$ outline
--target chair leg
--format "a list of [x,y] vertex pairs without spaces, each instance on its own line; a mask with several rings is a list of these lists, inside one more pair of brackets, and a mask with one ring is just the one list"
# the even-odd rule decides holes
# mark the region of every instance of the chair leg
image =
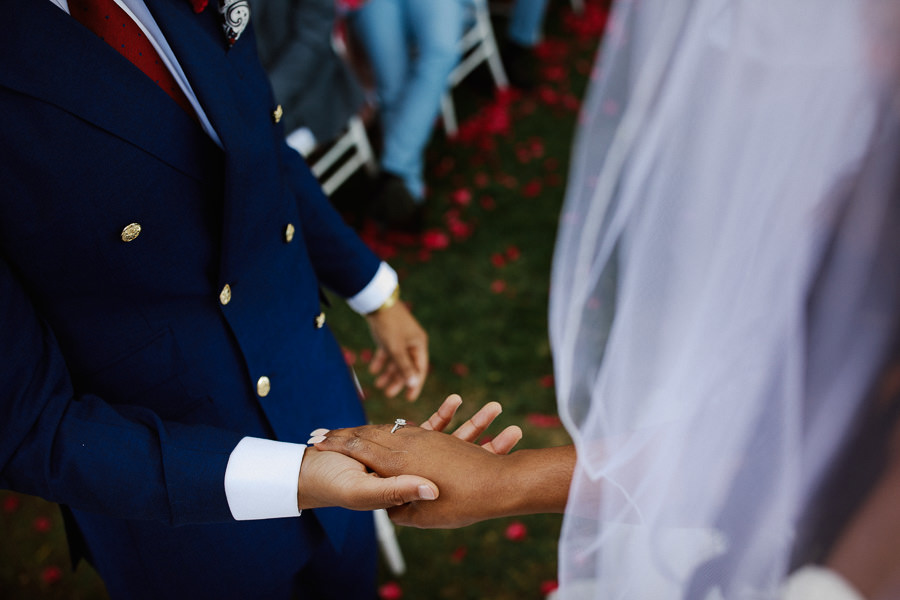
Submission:
[[353,135],[355,147],[356,145],[359,160],[363,165],[367,173],[371,176],[377,175],[378,168],[373,151],[366,132],[365,126],[362,120],[357,114],[350,118],[349,127]]
[[455,109],[452,97],[452,90],[448,90],[441,98],[441,108],[445,134],[449,137],[454,137],[458,132],[458,126],[455,113]]
[[404,574],[406,570],[406,565],[397,540],[395,530],[385,510],[381,509],[373,511],[378,542],[390,570],[396,576]]
[[509,86],[508,78],[505,72],[499,53],[498,47],[490,21],[490,16],[487,8],[482,2],[476,5],[476,19],[478,28],[481,32],[483,51],[496,86],[499,90]]

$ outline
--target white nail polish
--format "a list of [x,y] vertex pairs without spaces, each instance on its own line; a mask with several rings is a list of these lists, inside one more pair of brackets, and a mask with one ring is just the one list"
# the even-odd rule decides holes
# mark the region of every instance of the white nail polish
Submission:
[[433,490],[428,486],[423,484],[418,487],[419,498],[423,500],[434,500],[436,496],[435,495]]
[[322,435],[311,436],[310,438],[307,442],[307,445],[310,445],[322,442],[326,440],[326,437]]

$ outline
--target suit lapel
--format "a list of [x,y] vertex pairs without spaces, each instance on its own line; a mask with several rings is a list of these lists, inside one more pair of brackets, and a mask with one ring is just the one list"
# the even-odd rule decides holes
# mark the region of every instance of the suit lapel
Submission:
[[252,271],[255,265],[244,262],[254,255],[244,249],[254,247],[258,241],[257,236],[267,217],[263,204],[271,195],[266,185],[274,185],[279,173],[272,160],[272,124],[263,100],[269,92],[268,83],[255,55],[255,38],[249,28],[232,48],[228,50],[214,1],[199,15],[193,13],[189,0],[144,0],[176,56],[202,106],[225,149],[225,198],[223,232],[222,275],[233,281]]
[[[194,177],[202,177],[199,147],[207,147],[202,130],[171,98],[135,66],[91,32],[47,0],[29,0],[25,2],[9,2],[4,12],[8,21],[0,41],[0,55],[5,57],[0,66],[0,84],[57,106],[139,147],[174,167]],[[172,139],[179,139],[181,143],[173,144]]]

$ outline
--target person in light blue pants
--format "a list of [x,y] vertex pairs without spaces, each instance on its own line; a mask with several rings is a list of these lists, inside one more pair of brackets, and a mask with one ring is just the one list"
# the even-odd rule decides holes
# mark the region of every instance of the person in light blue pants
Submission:
[[507,30],[507,36],[510,41],[523,47],[532,48],[540,41],[543,23],[547,11],[548,0],[515,0]]
[[543,25],[547,10],[548,0],[515,0],[510,15],[506,35],[507,39],[502,49],[503,60],[511,83],[516,87],[527,89],[534,87],[537,81],[537,63],[534,50],[541,38]]
[[448,76],[460,59],[458,45],[465,25],[471,14],[472,0],[369,0],[361,8],[350,14],[349,22],[369,57],[374,72],[384,134],[381,163],[385,178],[401,180],[414,203],[420,207],[425,201],[424,152],[440,110],[440,100],[448,86]]

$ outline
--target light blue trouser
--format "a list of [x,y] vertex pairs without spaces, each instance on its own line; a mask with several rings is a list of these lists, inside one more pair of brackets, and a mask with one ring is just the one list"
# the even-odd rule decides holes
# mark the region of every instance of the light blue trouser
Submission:
[[548,0],[516,0],[510,18],[507,33],[510,40],[522,46],[531,47],[536,45],[540,39],[542,27],[547,7]]
[[382,168],[402,178],[413,197],[419,202],[424,201],[424,152],[440,110],[440,100],[447,87],[448,76],[459,60],[458,44],[466,23],[470,18],[471,0],[368,0],[361,9],[352,14],[349,22],[365,48],[374,70],[384,132]]

